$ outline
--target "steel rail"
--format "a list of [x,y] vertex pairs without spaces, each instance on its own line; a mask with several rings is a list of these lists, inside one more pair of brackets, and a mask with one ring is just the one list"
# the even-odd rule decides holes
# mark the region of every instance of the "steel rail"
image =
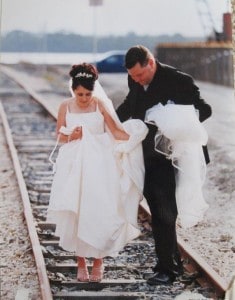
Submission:
[[[187,268],[187,271],[192,272],[196,272],[196,271],[203,275],[205,279],[200,277],[197,280],[201,286],[207,286],[209,282],[210,284],[214,286],[218,296],[220,297],[224,297],[225,293],[228,288],[228,283],[221,277],[214,270],[197,252],[190,247],[190,245],[184,242],[183,239],[178,236],[177,239],[178,245],[183,259],[187,259],[190,262]],[[145,199],[140,203],[141,208],[146,214],[146,216],[149,220],[151,223],[151,215],[150,210]]]
[[54,107],[47,101],[36,92],[35,91],[27,82],[27,77],[24,77],[21,73],[14,70],[8,67],[2,66],[1,67],[1,71],[10,78],[14,80],[20,86],[33,98],[46,109],[51,116],[56,120],[57,118],[57,108]]
[[[193,272],[198,271],[207,279],[198,278],[198,281],[201,286],[206,286],[210,283],[214,286],[218,296],[223,298],[225,293],[228,288],[228,283],[214,271],[210,265],[200,256],[186,243],[178,236],[178,244],[183,257],[191,262],[188,267],[187,265],[188,270]],[[5,74],[15,81],[40,104],[44,107],[55,120],[57,119],[57,108],[51,107],[48,103],[40,94],[36,93],[26,81],[18,74],[19,72],[4,67],[2,70]],[[141,209],[146,213],[146,217],[151,221],[151,214],[148,205],[144,199],[140,204]],[[45,298],[47,300],[51,298]]]
[[1,102],[0,103],[0,113],[6,137],[13,163],[14,169],[17,179],[21,195],[24,210],[24,214],[26,221],[31,242],[33,252],[37,269],[38,277],[41,291],[41,295],[43,300],[53,300],[51,290],[48,278],[44,259],[42,253],[41,247],[33,220],[33,216],[29,198],[28,193],[26,186],[21,169],[20,163],[18,158],[17,151],[13,142],[12,136],[10,128],[7,117]]

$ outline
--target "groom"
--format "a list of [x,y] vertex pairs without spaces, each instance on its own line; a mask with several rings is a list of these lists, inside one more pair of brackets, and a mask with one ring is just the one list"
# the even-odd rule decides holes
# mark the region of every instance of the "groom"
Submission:
[[[177,207],[176,208],[175,187],[176,189],[174,169],[170,160],[163,155],[154,150],[154,138],[158,128],[148,123],[149,132],[143,143],[143,148],[145,168],[145,174],[144,195],[149,205],[152,217],[152,229],[155,245],[157,260],[157,264],[153,268],[154,274],[146,282],[151,285],[166,284],[172,284],[177,275],[181,274],[183,269],[180,255],[177,244],[176,229]],[[131,48],[126,52],[125,63],[128,73],[128,78],[129,92],[124,101],[117,109],[117,114],[122,122],[130,118],[140,119],[144,121],[146,110],[159,103],[165,104],[170,100],[177,104],[193,104],[199,115],[199,119],[201,122],[211,116],[211,107],[201,98],[199,89],[195,84],[192,77],[170,66],[162,64],[156,60],[151,52],[144,46],[139,45]],[[206,149],[203,149],[207,163],[209,159]]]

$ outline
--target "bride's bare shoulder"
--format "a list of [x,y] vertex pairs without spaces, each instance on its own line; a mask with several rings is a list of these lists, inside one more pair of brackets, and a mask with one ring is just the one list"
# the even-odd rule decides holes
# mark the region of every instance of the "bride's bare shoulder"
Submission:
[[66,108],[67,110],[67,107],[75,100],[73,99],[75,98],[71,97],[66,99],[60,104],[59,110],[63,110],[63,112]]
[[66,106],[70,104],[75,100],[73,99],[75,98],[71,97],[66,99],[61,103],[61,106]]
[[101,99],[95,96],[93,98],[95,102],[98,106],[101,111],[104,109],[104,103],[103,105],[102,100],[99,100]]

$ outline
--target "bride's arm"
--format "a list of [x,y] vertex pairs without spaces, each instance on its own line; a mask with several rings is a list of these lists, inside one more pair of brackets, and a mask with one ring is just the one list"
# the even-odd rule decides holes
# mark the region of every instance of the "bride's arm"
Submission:
[[63,126],[67,127],[66,126],[65,115],[66,115],[67,101],[63,101],[65,102],[62,102],[59,108],[58,113],[56,129],[57,138],[59,135],[59,142],[64,143],[66,143],[68,138],[67,136],[59,132],[60,128]]
[[60,132],[61,127],[66,127],[66,114],[67,108],[69,101],[67,100],[63,102],[62,103],[59,108],[57,120],[56,130],[57,138],[59,135],[59,142],[64,143],[83,138],[82,137],[82,129],[81,127],[77,127],[73,129],[73,131],[69,134],[63,134],[61,130]]
[[99,100],[98,103],[98,104],[100,112],[103,114],[105,122],[115,139],[120,140],[127,140],[129,139],[129,135],[123,130],[117,126],[117,125],[111,116],[107,111],[104,106]]

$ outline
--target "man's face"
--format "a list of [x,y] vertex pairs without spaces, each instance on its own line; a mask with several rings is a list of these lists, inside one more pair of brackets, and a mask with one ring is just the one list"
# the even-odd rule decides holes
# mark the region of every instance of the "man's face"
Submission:
[[128,73],[134,81],[138,83],[143,86],[146,85],[150,84],[151,80],[152,81],[154,74],[155,71],[153,66],[154,64],[152,60],[150,58],[146,66],[141,66],[140,63],[138,63],[132,67],[133,68],[128,69]]

